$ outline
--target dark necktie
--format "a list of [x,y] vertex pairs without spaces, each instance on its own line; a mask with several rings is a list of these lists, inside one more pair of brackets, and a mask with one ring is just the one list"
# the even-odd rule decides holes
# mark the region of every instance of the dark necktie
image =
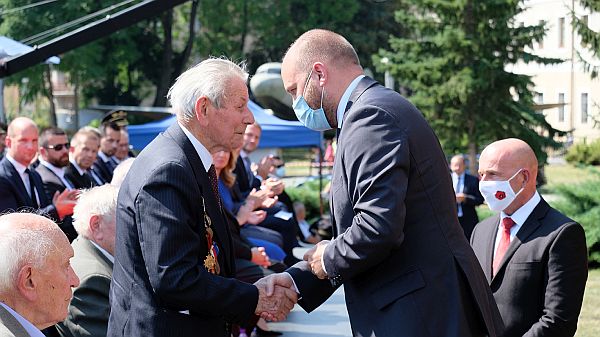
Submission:
[[215,168],[214,165],[211,165],[208,172],[210,182],[213,193],[216,199],[218,204],[219,210],[221,210],[221,203],[219,195],[218,185],[218,181]]
[[516,224],[510,217],[506,217],[502,219],[502,230],[503,228],[502,234],[493,262],[493,275],[495,276],[498,271],[501,262],[509,246],[510,242],[510,232],[511,228]]
[[33,179],[31,171],[30,172],[29,168],[26,168],[25,173],[27,173],[29,179],[30,193],[31,201],[32,199],[33,208],[38,209],[39,207],[37,200],[35,189],[34,179]]

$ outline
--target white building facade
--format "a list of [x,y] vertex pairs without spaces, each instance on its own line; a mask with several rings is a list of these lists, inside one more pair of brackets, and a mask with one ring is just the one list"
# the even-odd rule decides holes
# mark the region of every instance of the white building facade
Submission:
[[554,128],[565,131],[573,131],[569,138],[576,142],[588,142],[600,138],[600,123],[596,125],[595,120],[600,121],[600,78],[592,79],[589,73],[584,72],[584,64],[580,60],[580,56],[595,65],[600,65],[600,60],[594,59],[581,42],[571,23],[571,11],[574,7],[577,16],[587,21],[590,28],[596,32],[600,31],[600,13],[591,13],[583,9],[575,0],[525,0],[524,5],[526,10],[516,18],[516,25],[537,25],[545,22],[547,30],[544,40],[534,44],[531,52],[539,56],[562,59],[566,62],[554,65],[525,64],[521,63],[509,68],[513,72],[530,75],[535,85],[534,89],[536,93],[535,100],[540,107],[546,107],[543,111],[547,120]]

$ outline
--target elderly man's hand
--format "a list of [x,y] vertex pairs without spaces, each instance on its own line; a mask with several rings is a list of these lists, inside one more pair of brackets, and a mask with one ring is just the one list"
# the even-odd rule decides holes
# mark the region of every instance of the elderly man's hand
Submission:
[[255,312],[255,314],[259,315],[264,319],[272,321],[282,321],[293,308],[298,299],[298,295],[294,289],[293,282],[290,275],[286,273],[281,273],[268,276],[261,279],[253,284],[259,289],[259,298]]

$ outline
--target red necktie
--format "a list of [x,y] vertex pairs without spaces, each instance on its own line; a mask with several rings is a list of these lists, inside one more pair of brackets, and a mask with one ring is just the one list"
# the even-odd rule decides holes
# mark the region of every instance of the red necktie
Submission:
[[510,217],[506,217],[502,219],[502,224],[503,230],[501,238],[494,257],[493,264],[493,275],[496,275],[501,262],[509,246],[510,242],[510,232],[511,228],[516,224]]

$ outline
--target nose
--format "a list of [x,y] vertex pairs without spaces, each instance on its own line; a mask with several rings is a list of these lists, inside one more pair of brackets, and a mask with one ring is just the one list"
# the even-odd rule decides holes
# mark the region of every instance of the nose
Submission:
[[245,111],[246,115],[246,117],[243,123],[247,125],[254,124],[255,120],[253,115],[252,113],[246,105]]
[[80,283],[80,279],[79,278],[74,271],[70,265],[69,267],[70,285],[72,288],[77,287],[78,287]]

